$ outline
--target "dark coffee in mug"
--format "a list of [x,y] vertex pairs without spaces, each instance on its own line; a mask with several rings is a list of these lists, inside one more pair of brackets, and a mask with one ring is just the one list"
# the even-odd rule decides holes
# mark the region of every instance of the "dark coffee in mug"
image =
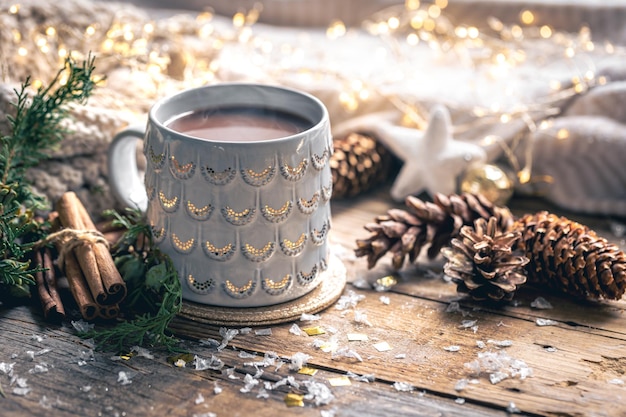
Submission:
[[243,107],[232,107],[230,108],[212,108],[183,114],[167,122],[166,126],[171,129],[184,134],[205,140],[218,141],[246,142],[271,140],[290,136],[308,130],[313,126],[311,122],[299,116],[279,110],[265,108]]

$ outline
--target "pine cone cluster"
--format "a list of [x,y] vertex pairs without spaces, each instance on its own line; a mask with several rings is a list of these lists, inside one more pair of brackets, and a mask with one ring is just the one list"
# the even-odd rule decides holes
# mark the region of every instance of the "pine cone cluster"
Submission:
[[450,247],[443,248],[442,253],[448,260],[444,267],[444,273],[457,283],[457,292],[466,293],[476,300],[507,301],[512,299],[517,287],[525,283],[527,278],[524,267],[530,261],[526,257],[513,250],[513,245],[519,241],[521,234],[518,230],[505,232],[499,230],[496,217],[491,217],[488,221],[483,218],[476,219],[474,226],[466,226],[462,227],[458,238],[453,238],[450,243]]
[[447,197],[442,194],[437,194],[432,202],[426,202],[410,195],[405,201],[408,210],[392,209],[385,214],[375,218],[375,222],[366,224],[365,229],[372,233],[368,238],[357,240],[357,248],[355,252],[357,257],[367,257],[369,269],[374,267],[378,260],[388,252],[392,254],[392,265],[396,270],[403,267],[406,257],[412,264],[428,244],[427,256],[432,259],[438,255],[442,247],[448,244],[452,238],[457,236],[463,226],[471,225],[479,218],[488,219],[494,216],[498,230],[506,230],[515,220],[509,209],[496,206],[479,194],[464,193]]
[[395,158],[386,148],[372,137],[356,133],[352,133],[344,137],[333,139],[334,152],[330,160],[330,164],[333,181],[333,198],[343,198],[355,196],[387,180],[391,175]]
[[527,214],[516,221],[512,229],[520,232],[521,236],[516,246],[531,260],[526,268],[528,275],[528,282],[538,286],[542,286],[581,298],[596,299],[621,299],[626,289],[626,256],[617,246],[598,236],[594,231],[583,225],[565,218],[544,211],[536,214]]

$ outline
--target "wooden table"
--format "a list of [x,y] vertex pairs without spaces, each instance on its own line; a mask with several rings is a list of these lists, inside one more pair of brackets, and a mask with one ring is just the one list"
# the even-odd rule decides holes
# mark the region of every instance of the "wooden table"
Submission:
[[[172,324],[173,331],[184,338],[184,349],[202,358],[218,357],[224,364],[222,370],[195,370],[191,363],[179,368],[167,361],[168,353],[153,349],[153,358],[138,355],[124,359],[107,352],[91,353],[89,343],[76,337],[71,326],[45,323],[37,306],[0,306],[0,384],[6,396],[0,399],[0,416],[211,416],[297,416],[416,416],[427,415],[501,416],[520,410],[523,415],[581,416],[626,416],[626,301],[575,303],[563,297],[522,290],[516,299],[519,303],[494,310],[459,298],[453,285],[441,279],[441,263],[411,267],[398,274],[399,283],[389,293],[357,288],[352,282],[389,275],[389,261],[384,259],[374,271],[366,271],[363,259],[345,259],[349,283],[344,294],[351,292],[364,297],[355,307],[343,310],[331,307],[321,313],[319,322],[295,322],[301,328],[319,326],[327,332],[318,336],[296,335],[290,332],[293,323],[271,326],[271,335],[245,334],[238,334],[221,352],[203,342],[210,338],[222,341],[218,328],[177,319]],[[361,226],[393,205],[382,193],[334,203],[333,241],[351,251],[356,238],[368,235]],[[481,356],[502,360],[494,369],[510,375],[499,383],[490,383],[488,369],[475,376],[466,364],[477,363]],[[322,387],[329,388],[333,400],[320,396],[303,400],[304,406],[287,407],[285,399],[287,393],[304,393]],[[312,376],[289,370],[290,358],[300,352],[311,356],[307,364],[317,372]],[[601,233],[611,238],[608,219],[581,218]],[[541,294],[553,305],[552,309],[532,309],[529,304]],[[250,366],[245,363],[260,362],[269,351],[278,355],[272,366]],[[518,211],[533,210],[543,203],[520,200],[514,203]],[[13,394],[21,380],[10,381],[16,377],[26,379],[27,395]],[[538,326],[537,319],[554,320],[554,325]],[[350,341],[347,336],[353,333],[368,340]],[[335,354],[317,346],[328,347],[336,342]],[[387,343],[391,349],[378,351],[379,343]],[[12,377],[5,373],[12,363]],[[381,296],[388,297],[388,305],[381,300]],[[529,375],[516,375],[515,370]]]

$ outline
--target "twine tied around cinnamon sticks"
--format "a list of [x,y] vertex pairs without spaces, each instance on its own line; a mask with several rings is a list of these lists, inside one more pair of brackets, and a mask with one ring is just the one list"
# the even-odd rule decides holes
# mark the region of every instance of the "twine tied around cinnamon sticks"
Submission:
[[[84,206],[74,192],[67,192],[58,200],[56,209],[62,229],[50,234],[47,238],[39,242],[40,246],[54,242],[58,252],[57,265],[65,273],[71,293],[77,303],[84,320],[92,320],[98,317],[109,319],[117,317],[120,310],[119,304],[125,297],[127,292],[126,285],[118,271],[109,250],[108,242],[95,226]],[[56,288],[50,285],[47,272],[51,266],[51,261],[46,266],[46,253],[44,250],[41,265],[46,269],[46,273],[36,277],[39,293],[46,317],[53,307],[58,314],[65,314],[59,298],[55,299]],[[47,290],[38,284],[41,282],[47,284]],[[41,254],[41,250],[36,250],[36,260],[38,262],[37,253]]]

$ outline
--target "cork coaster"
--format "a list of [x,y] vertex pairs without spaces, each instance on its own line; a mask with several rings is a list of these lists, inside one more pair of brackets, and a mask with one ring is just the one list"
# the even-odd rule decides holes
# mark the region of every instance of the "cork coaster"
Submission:
[[184,301],[179,316],[186,319],[200,323],[230,327],[243,326],[262,326],[283,323],[298,320],[303,313],[314,314],[332,305],[341,295],[346,283],[346,269],[340,259],[331,254],[327,270],[321,273],[319,285],[308,294],[291,301],[271,306],[247,308],[234,308],[206,305],[189,301]]

